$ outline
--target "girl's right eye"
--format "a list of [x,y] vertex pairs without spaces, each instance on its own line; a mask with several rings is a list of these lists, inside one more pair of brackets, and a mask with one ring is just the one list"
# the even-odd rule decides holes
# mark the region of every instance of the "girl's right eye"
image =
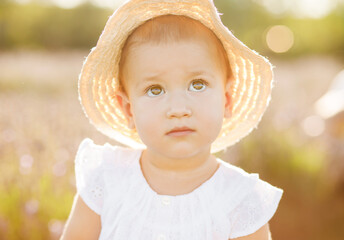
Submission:
[[154,86],[152,86],[147,89],[146,92],[149,95],[147,96],[155,97],[161,95],[164,91],[160,86],[156,85]]

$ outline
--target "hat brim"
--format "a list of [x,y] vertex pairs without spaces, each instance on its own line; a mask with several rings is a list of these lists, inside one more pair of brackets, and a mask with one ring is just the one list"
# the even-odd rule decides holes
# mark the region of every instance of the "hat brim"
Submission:
[[221,21],[218,11],[211,0],[181,0],[177,1],[163,0],[148,1],[142,0],[133,0],[127,2],[118,8],[109,19],[97,43],[85,60],[78,81],[79,99],[85,113],[89,120],[100,132],[121,143],[134,148],[145,148],[137,132],[128,128],[126,120],[115,97],[118,86],[118,66],[121,54],[121,50],[127,38],[135,29],[146,21],[155,17],[168,14],[183,15],[198,20],[215,33],[222,43],[227,53],[234,79],[231,87],[233,108],[231,118],[224,118],[222,129],[219,135],[212,145],[211,152],[218,152],[234,144],[247,135],[258,125],[269,103],[273,84],[273,74],[272,67],[268,60],[249,48],[234,36]]

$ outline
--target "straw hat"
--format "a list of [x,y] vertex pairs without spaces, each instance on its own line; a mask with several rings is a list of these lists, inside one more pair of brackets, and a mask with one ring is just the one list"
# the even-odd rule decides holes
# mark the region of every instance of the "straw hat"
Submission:
[[129,0],[118,8],[109,19],[96,45],[85,60],[79,78],[78,88],[80,102],[86,115],[90,121],[100,132],[121,143],[134,148],[145,148],[135,129],[129,129],[125,118],[114,95],[118,89],[118,66],[121,54],[121,50],[128,36],[133,30],[146,21],[157,16],[169,14],[182,15],[198,20],[215,33],[222,43],[227,53],[234,78],[231,88],[233,109],[231,118],[225,118],[219,135],[212,145],[211,152],[217,152],[237,142],[251,132],[258,124],[270,100],[273,78],[272,66],[266,59],[247,47],[235,37],[222,23],[218,12],[212,0]]

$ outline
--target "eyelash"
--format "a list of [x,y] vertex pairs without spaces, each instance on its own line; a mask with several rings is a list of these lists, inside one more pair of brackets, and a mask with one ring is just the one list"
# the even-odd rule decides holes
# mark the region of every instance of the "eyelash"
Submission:
[[[208,82],[202,79],[197,79],[193,80],[190,84],[191,84],[196,81],[200,81],[206,86],[210,85],[209,84]],[[159,85],[151,85],[147,87],[144,91],[145,94],[147,94],[149,90],[150,89],[154,87],[161,86]],[[157,96],[159,96],[158,94]]]

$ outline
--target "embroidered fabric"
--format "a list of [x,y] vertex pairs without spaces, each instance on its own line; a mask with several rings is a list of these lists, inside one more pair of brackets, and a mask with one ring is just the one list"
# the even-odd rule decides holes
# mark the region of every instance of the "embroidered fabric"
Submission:
[[240,168],[218,159],[220,166],[213,176],[191,192],[186,194],[173,196],[160,194],[151,189],[142,172],[139,160],[143,149],[132,149],[111,145],[107,143],[103,145],[96,145],[90,138],[85,138],[81,143],[77,152],[75,162],[76,187],[78,192],[83,200],[93,211],[101,216],[102,227],[99,239],[104,240],[139,239],[182,240],[186,239],[209,240],[226,240],[248,235],[254,232],[270,220],[277,209],[283,190],[273,186],[259,178],[258,174],[250,174]]
[[248,235],[255,232],[272,218],[278,206],[278,204],[282,196],[283,191],[276,191],[276,189],[272,188],[270,184],[259,179],[259,174],[252,175],[254,181],[252,185],[251,191],[246,193],[244,197],[242,197],[241,202],[233,209],[227,213],[227,216],[230,220],[231,231],[230,235],[230,239]]
[[75,165],[76,187],[80,195],[86,204],[95,212],[100,215],[102,209],[103,201],[104,183],[101,174],[103,167],[101,159],[100,148],[93,144],[93,142],[89,139],[84,139],[79,146],[76,156],[75,161]]

